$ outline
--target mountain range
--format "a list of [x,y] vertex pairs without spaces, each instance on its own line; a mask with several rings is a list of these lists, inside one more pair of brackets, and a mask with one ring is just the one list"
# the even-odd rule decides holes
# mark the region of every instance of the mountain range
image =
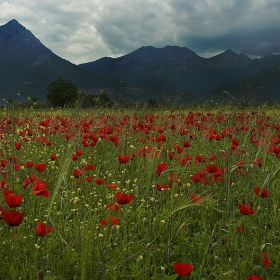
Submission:
[[149,99],[158,99],[179,98],[184,102],[203,102],[207,99],[217,102],[223,100],[253,99],[257,102],[263,102],[268,101],[272,103],[279,99],[280,91],[280,55],[269,54],[261,58],[251,58],[244,54],[238,54],[229,49],[222,53],[210,58],[201,57],[191,50],[185,47],[171,46],[160,48],[149,46],[140,48],[126,55],[117,58],[105,57],[95,61],[76,65],[58,56],[45,46],[28,30],[15,20],[11,20],[7,24],[0,26],[0,98],[12,98],[19,92],[23,101],[30,95],[43,101],[47,92],[46,88],[49,83],[60,76],[75,83],[79,90],[86,89],[90,92],[98,92],[105,88],[111,97],[118,96],[125,100],[134,101],[143,101]]

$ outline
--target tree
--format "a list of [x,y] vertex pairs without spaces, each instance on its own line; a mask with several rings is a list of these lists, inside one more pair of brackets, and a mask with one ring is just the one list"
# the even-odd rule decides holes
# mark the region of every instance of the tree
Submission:
[[47,101],[52,105],[50,106],[58,107],[62,107],[65,105],[71,104],[77,99],[78,95],[78,91],[76,85],[69,80],[65,80],[64,78],[60,76],[57,80],[51,82],[47,87],[48,92],[46,96]]

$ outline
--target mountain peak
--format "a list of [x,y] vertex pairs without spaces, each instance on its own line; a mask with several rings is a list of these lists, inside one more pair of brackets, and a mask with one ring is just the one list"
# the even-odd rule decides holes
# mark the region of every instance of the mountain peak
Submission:
[[42,52],[42,51],[46,51],[47,48],[27,29],[16,20],[12,19],[4,25],[0,26],[0,50],[9,50],[9,49],[16,53],[17,52],[21,52],[25,49],[29,48],[30,53],[31,52],[35,51],[34,50]]

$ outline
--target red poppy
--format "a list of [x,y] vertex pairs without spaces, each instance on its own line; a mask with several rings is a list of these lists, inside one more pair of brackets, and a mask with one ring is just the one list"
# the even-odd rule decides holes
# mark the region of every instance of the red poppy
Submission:
[[93,178],[91,176],[87,176],[86,179],[87,182],[89,183],[93,181]]
[[79,156],[81,156],[83,153],[84,152],[80,149],[77,149],[75,153]]
[[78,158],[78,156],[75,152],[71,157],[72,161],[76,161]]
[[256,187],[255,189],[254,187],[254,192],[258,197],[259,195],[264,198],[265,198],[269,197],[269,190],[265,188],[263,189],[261,193],[260,194],[261,188],[262,187]]
[[34,181],[33,188],[33,194],[38,195],[36,196],[40,195],[45,197],[48,198],[50,197],[50,191],[45,187],[47,187],[47,183],[44,181],[36,181],[35,183]]
[[249,204],[238,204],[239,209],[240,211],[243,215],[247,215],[254,214],[256,210],[253,208],[251,208]]
[[119,219],[114,217],[109,216],[106,218],[102,219],[100,223],[98,224],[104,226],[110,225],[114,226],[119,224]]
[[185,263],[175,262],[173,266],[174,268],[174,269],[178,275],[182,276],[186,276],[190,275],[193,269],[194,269],[194,265]]
[[166,190],[171,188],[172,184],[164,185],[166,184],[156,184],[156,188],[159,190]]
[[218,166],[213,164],[210,164],[206,166],[205,169],[207,172],[211,173],[215,173],[219,171],[219,170]]
[[269,259],[269,252],[265,252],[263,253],[262,254],[261,259],[261,263],[262,263],[264,267],[269,267],[272,263],[273,261]]
[[16,150],[20,150],[22,146],[23,145],[19,142],[15,143],[15,146]]
[[2,210],[2,214],[1,212],[2,218],[6,223],[9,226],[18,226],[22,223],[25,213],[25,212],[20,213],[20,212],[13,210],[8,211],[3,209]]
[[46,168],[46,164],[42,163],[39,163],[35,165],[36,170],[39,172],[43,172]]
[[120,206],[116,203],[111,203],[107,205],[106,204],[106,208],[107,208],[115,212],[119,212],[120,210]]
[[53,227],[49,226],[48,226],[44,223],[40,221],[39,221],[37,226],[36,229],[36,233],[37,235],[42,237],[46,235],[48,233],[52,231],[53,231]]
[[56,160],[58,156],[56,154],[52,154],[51,156],[50,154],[50,158],[53,162],[54,161]]
[[21,203],[23,198],[23,195],[19,195],[13,194],[15,193],[11,190],[7,190],[5,191],[4,192],[4,197],[7,203],[7,204],[10,208],[14,207],[18,207]]
[[6,167],[9,163],[7,160],[3,159],[2,159],[0,163],[2,164],[0,164],[2,168]]
[[27,161],[25,164],[26,167],[28,168],[32,168],[34,165],[35,164],[31,161]]
[[11,187],[10,186],[7,181],[3,179],[3,180],[0,181],[0,190],[3,191],[7,190]]
[[112,189],[116,189],[117,187],[117,185],[115,184],[107,184],[107,188]]
[[199,195],[195,194],[191,194],[190,197],[192,203],[198,202],[202,200],[202,197]]
[[237,230],[239,233],[244,233],[245,231],[245,227],[243,226],[239,226],[238,225]]
[[97,185],[101,185],[105,182],[103,178],[97,178],[95,181],[95,182]]
[[96,167],[95,166],[94,164],[87,164],[89,165],[85,166],[85,170],[87,171],[92,170]]
[[131,158],[127,155],[121,154],[119,155],[118,156],[118,160],[120,163],[124,163],[129,162],[127,161]]
[[155,171],[157,175],[162,175],[160,174],[168,168],[168,164],[164,163],[159,163],[157,166],[156,171]]
[[248,276],[248,280],[263,280],[265,279],[257,275],[253,274],[252,274]]
[[134,199],[134,195],[133,194],[129,194],[129,195],[125,193],[119,192],[117,192],[115,196],[115,199],[118,204],[127,204],[131,203]]
[[72,172],[73,176],[76,178],[78,178],[83,175],[83,171],[79,169],[74,169]]

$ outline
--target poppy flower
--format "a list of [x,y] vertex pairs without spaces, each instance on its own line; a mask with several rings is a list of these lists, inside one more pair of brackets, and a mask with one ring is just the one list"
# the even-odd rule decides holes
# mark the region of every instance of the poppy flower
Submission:
[[8,226],[18,226],[22,223],[25,213],[25,212],[20,213],[20,212],[13,210],[8,211],[3,209],[2,208],[1,216],[2,214],[2,219],[5,221]]
[[239,210],[243,215],[247,215],[254,214],[256,210],[253,208],[251,208],[249,204],[238,204]]
[[261,263],[262,263],[264,267],[269,267],[272,263],[273,261],[269,259],[269,252],[265,252],[263,253],[262,254],[261,259]]
[[75,152],[71,157],[72,161],[76,161],[78,158],[78,156]]
[[52,231],[53,231],[53,227],[49,226],[48,226],[44,223],[40,221],[39,221],[36,228],[36,233],[37,235],[42,237],[46,235],[48,233]]
[[46,168],[46,164],[42,163],[39,163],[35,165],[36,170],[39,172],[43,172]]
[[7,190],[5,191],[4,192],[4,197],[7,203],[7,204],[10,208],[14,207],[18,207],[21,203],[23,198],[23,195],[19,195],[13,194],[15,193],[11,190]]
[[265,188],[263,189],[261,193],[260,194],[261,188],[262,187],[256,187],[255,189],[254,187],[254,192],[258,197],[259,195],[264,198],[265,198],[269,197],[269,190]]
[[83,175],[83,171],[79,169],[74,169],[72,172],[73,176],[76,178],[78,178]]
[[107,184],[107,188],[112,189],[117,189],[117,185],[115,184]]
[[105,182],[103,178],[97,178],[95,181],[95,182],[97,185],[101,185]]
[[106,218],[102,219],[100,223],[98,224],[104,226],[110,225],[114,226],[119,224],[119,219],[114,217],[109,216]]
[[0,191],[4,191],[9,189],[10,187],[10,186],[7,181],[3,179],[3,180],[0,181]]
[[15,143],[15,146],[16,150],[20,150],[22,146],[23,145],[19,142]]
[[199,195],[195,194],[191,194],[190,197],[192,203],[198,202],[202,200],[202,197]]
[[124,163],[129,162],[127,161],[131,158],[127,155],[121,154],[119,155],[118,156],[118,160],[120,163]]
[[86,179],[87,182],[89,183],[93,181],[93,178],[91,176],[87,176]]
[[244,233],[245,231],[245,227],[243,226],[239,226],[238,225],[237,230],[239,233]]
[[38,196],[40,195],[45,197],[48,198],[50,197],[50,192],[47,188],[47,183],[44,181],[36,181],[35,183],[34,181],[33,188],[33,194],[37,195]]
[[115,195],[115,199],[118,204],[127,204],[131,203],[134,199],[134,195],[133,194],[129,194],[129,195],[125,193],[119,192],[118,191]]
[[161,191],[164,190],[170,189],[172,185],[173,184],[164,185],[166,184],[156,184],[156,188]]
[[106,208],[107,208],[115,212],[119,212],[120,210],[120,206],[116,203],[111,203],[107,205],[106,204]]
[[95,166],[94,164],[89,164],[85,166],[85,170],[87,171],[92,170],[96,167]]
[[26,167],[28,168],[32,168],[34,165],[35,164],[31,161],[27,161],[25,164]]
[[162,175],[160,174],[168,168],[168,164],[164,163],[159,163],[157,166],[155,173],[158,175]]
[[0,164],[2,168],[6,167],[9,163],[7,160],[3,159],[0,161]]
[[53,162],[54,161],[56,160],[58,156],[56,154],[52,154],[51,156],[50,154],[50,158]]
[[253,274],[252,274],[248,276],[248,280],[263,280],[265,279],[257,275]]
[[178,275],[182,276],[186,276],[190,275],[193,269],[194,269],[194,265],[185,263],[175,262],[173,266],[174,268],[174,269]]

